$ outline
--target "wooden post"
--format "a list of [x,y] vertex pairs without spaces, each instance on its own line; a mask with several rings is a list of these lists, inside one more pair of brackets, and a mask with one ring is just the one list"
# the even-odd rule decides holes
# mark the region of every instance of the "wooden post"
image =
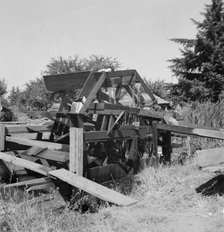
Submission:
[[157,167],[158,167],[159,162],[158,153],[158,137],[157,122],[155,121],[153,121],[152,124],[153,140],[153,155],[155,159],[155,163],[154,166]]
[[72,172],[76,172],[76,174],[82,176],[83,174],[83,128],[70,127],[70,143],[69,162],[69,170]]
[[164,160],[165,162],[170,164],[171,162],[172,145],[171,142],[171,133],[169,132],[165,132],[167,133],[163,133],[163,139],[162,152],[164,156]]
[[4,151],[5,149],[5,125],[4,124],[0,124],[0,151]]

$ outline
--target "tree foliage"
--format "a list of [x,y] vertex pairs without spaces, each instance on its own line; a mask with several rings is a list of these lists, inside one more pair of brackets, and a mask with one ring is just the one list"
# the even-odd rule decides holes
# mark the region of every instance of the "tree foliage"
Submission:
[[47,66],[47,71],[46,69],[45,74],[51,75],[58,74],[67,73],[71,73],[81,71],[90,71],[92,70],[97,71],[101,69],[105,69],[110,68],[113,70],[117,70],[121,65],[119,61],[115,58],[110,57],[106,57],[99,55],[92,55],[87,58],[81,58],[80,59],[78,55],[73,56],[75,57],[70,57],[66,59],[60,56],[61,57],[56,58],[52,58]]
[[171,64],[170,68],[174,74],[178,77],[178,84],[174,85],[172,90],[172,94],[180,97],[181,100],[186,101],[193,101],[200,100],[198,101],[210,100],[216,102],[223,95],[224,87],[224,12],[222,0],[212,0],[211,5],[206,5],[205,11],[203,15],[205,19],[201,22],[191,19],[196,26],[198,31],[195,39],[171,39],[175,42],[184,47],[180,49],[181,57],[170,60]]
[[[52,58],[48,65],[47,63],[45,74],[48,75],[62,74],[67,73],[71,73],[81,71],[93,70],[97,71],[104,68],[110,68],[114,70],[118,69],[120,67],[120,63],[115,59],[108,57],[93,55],[87,58],[81,59],[77,55],[72,58],[71,57],[67,59],[63,58],[64,57]],[[17,86],[17,88],[13,87],[10,93],[9,98],[11,105],[16,105],[22,108],[30,109],[35,110],[47,110],[52,104],[52,94],[46,88],[43,78],[37,78],[34,80],[27,82],[24,90],[20,90]],[[1,93],[1,82],[0,84],[0,95]],[[72,92],[68,94],[73,94]]]

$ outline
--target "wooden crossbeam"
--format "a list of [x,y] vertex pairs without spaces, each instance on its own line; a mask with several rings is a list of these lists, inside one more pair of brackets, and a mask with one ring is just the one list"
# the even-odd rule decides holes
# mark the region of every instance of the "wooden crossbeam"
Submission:
[[152,101],[152,105],[156,103],[157,101],[155,97],[152,92],[142,79],[136,70],[135,74],[137,79],[142,86],[146,93],[151,97]]
[[132,204],[137,203],[137,201],[129,197],[117,192],[107,188],[83,177],[64,169],[57,169],[59,170],[50,171],[49,174],[60,179],[61,180],[90,194],[105,201],[110,202],[116,204],[120,206],[127,206]]
[[41,141],[26,139],[18,137],[12,137],[6,136],[6,140],[7,142],[11,142],[21,144],[27,146],[33,146],[45,148],[54,150],[67,151],[68,153],[69,149],[69,145],[65,144],[54,143],[50,142]]
[[109,128],[107,136],[108,135],[109,137],[109,135],[113,129],[114,129],[117,124],[121,119],[123,116],[125,112],[126,111],[122,111],[118,117],[117,118],[113,125],[112,124],[111,128]]

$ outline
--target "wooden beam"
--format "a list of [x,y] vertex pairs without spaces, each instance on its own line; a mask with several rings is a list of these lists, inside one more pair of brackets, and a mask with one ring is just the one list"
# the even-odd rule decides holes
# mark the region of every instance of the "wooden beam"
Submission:
[[18,137],[12,137],[6,136],[6,142],[9,142],[21,144],[27,146],[34,146],[44,148],[55,150],[66,151],[68,152],[69,150],[69,145],[65,144],[54,143],[50,142],[41,141],[26,139]]
[[147,94],[151,97],[152,101],[152,105],[156,103],[157,103],[157,101],[155,97],[152,92],[142,79],[138,73],[137,70],[135,74],[137,79],[140,83]]
[[83,174],[83,129],[81,128],[70,127],[70,143],[69,162],[69,169],[71,172],[75,172],[78,175],[82,176]]
[[105,187],[92,181],[80,176],[69,171],[64,169],[57,169],[59,170],[50,171],[49,174],[60,179],[61,180],[66,182],[73,186],[78,188],[92,195],[105,201],[110,202],[116,204],[120,206],[127,206],[132,204],[137,203],[137,201],[129,197]]
[[37,185],[32,186],[30,187],[26,190],[27,192],[41,190],[50,191],[51,189],[55,189],[55,184],[52,182],[48,183],[45,183]]
[[152,124],[153,140],[153,155],[155,159],[155,165],[157,168],[159,163],[158,152],[158,132],[157,127],[158,123],[155,121],[153,121]]
[[214,128],[214,130],[201,128],[187,127],[177,126],[164,124],[158,123],[157,126],[158,130],[160,130],[174,132],[182,134],[185,134],[197,136],[211,138],[220,139],[224,140],[224,132],[223,130],[219,130]]
[[96,81],[95,78],[94,71],[92,70],[89,74],[87,79],[80,93],[79,94],[78,99],[83,97],[84,95],[87,98],[94,85]]
[[89,107],[97,93],[100,89],[102,86],[106,78],[106,74],[103,72],[99,79],[96,83],[94,87],[91,91],[80,111],[80,114],[84,114]]
[[27,160],[19,158],[15,156],[11,155],[1,152],[0,153],[0,159],[1,159],[12,164],[28,169],[41,174],[47,176],[49,171],[51,171],[51,168],[47,167],[44,166]]

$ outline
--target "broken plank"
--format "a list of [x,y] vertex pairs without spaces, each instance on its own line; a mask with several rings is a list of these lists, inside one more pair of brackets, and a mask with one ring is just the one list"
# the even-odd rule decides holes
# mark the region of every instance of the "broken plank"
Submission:
[[132,204],[137,203],[137,201],[129,197],[105,187],[92,181],[80,176],[69,171],[64,169],[57,169],[59,170],[50,171],[49,174],[60,179],[61,180],[66,182],[73,186],[78,188],[92,195],[105,201],[110,202],[116,204],[120,206],[127,206]]
[[0,153],[0,159],[2,159],[2,160],[18,166],[23,167],[25,168],[41,174],[47,176],[49,171],[53,170],[52,169],[48,167],[46,167],[42,165],[35,163],[34,162],[19,158],[15,156],[11,155],[1,152]]
[[51,178],[49,177],[43,177],[45,178],[40,178],[31,180],[23,181],[10,184],[4,185],[1,187],[6,188],[19,187],[23,186],[27,186],[31,185],[40,184],[52,182]]
[[11,142],[21,144],[27,146],[35,146],[39,147],[46,148],[54,150],[67,151],[68,153],[69,149],[69,145],[65,144],[56,143],[41,141],[26,139],[18,137],[12,137],[6,136],[6,140],[7,142]]

